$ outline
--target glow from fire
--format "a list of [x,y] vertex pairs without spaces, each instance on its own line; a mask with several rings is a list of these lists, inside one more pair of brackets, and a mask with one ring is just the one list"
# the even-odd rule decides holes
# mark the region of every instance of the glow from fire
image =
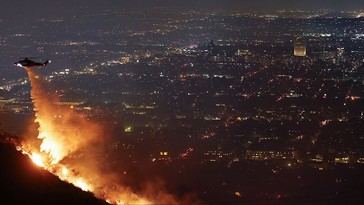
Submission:
[[45,167],[45,165],[42,158],[40,154],[35,153],[31,155],[30,156],[31,159],[34,163],[35,164],[40,167]]
[[41,151],[47,153],[51,156],[52,160],[52,164],[55,164],[59,162],[62,158],[61,149],[57,143],[51,138],[46,138],[44,133],[41,134],[43,135],[39,135],[39,138],[44,140],[43,141],[40,148]]
[[90,147],[94,148],[103,137],[102,127],[90,121],[72,109],[56,106],[57,98],[49,94],[46,90],[47,87],[41,75],[37,74],[33,69],[25,68],[28,74],[31,84],[31,95],[34,106],[36,120],[34,121],[39,125],[38,132],[38,140],[33,140],[24,141],[21,148],[22,153],[28,155],[33,162],[38,166],[52,173],[57,176],[62,180],[66,181],[78,187],[84,191],[92,192],[96,197],[101,198],[111,204],[124,205],[129,204],[142,205],[155,204],[154,201],[162,202],[166,204],[177,204],[173,196],[163,193],[157,193],[158,197],[152,196],[153,200],[150,199],[152,194],[146,194],[150,197],[143,197],[138,195],[131,189],[120,184],[116,175],[111,172],[105,171],[103,166],[101,166],[102,161],[95,156],[92,151],[87,151]]
[[80,188],[84,191],[92,191],[90,185],[85,182],[82,178],[78,178],[80,179],[77,179],[73,182],[75,186],[79,187]]

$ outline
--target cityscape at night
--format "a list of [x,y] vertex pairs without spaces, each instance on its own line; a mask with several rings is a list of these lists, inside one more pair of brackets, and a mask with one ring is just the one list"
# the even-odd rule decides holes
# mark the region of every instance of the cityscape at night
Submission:
[[[364,3],[353,0],[330,8],[330,1],[313,6],[315,1],[307,1],[308,6],[293,6],[285,1],[278,1],[277,5],[261,0],[246,6],[233,0],[228,1],[232,6],[224,6],[218,1],[171,5],[173,1],[157,1],[140,6],[122,6],[111,0],[99,6],[93,0],[88,4],[55,3],[55,8],[49,3],[39,0],[34,5],[10,3],[3,3],[0,19],[0,110],[1,162],[5,168],[21,157],[33,162],[22,166],[12,165],[11,172],[28,173],[44,177],[38,183],[44,183],[54,175],[60,183],[68,183],[47,198],[47,188],[38,193],[42,200],[34,196],[24,202],[32,204],[53,204],[66,196],[80,194],[77,204],[154,205],[192,204],[197,205],[276,204],[364,204]],[[22,195],[8,185],[13,183],[7,178],[28,179],[15,176],[1,176],[0,191],[7,194],[0,198],[0,203],[12,200],[14,204],[23,204],[14,200]],[[20,60],[29,58],[31,62],[42,62],[37,65],[22,65]],[[9,15],[19,7],[20,12],[15,16]],[[37,181],[28,189],[38,189]]]

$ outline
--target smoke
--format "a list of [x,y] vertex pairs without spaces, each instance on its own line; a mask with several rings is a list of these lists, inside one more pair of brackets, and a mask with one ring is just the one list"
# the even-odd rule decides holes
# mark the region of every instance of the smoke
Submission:
[[69,182],[85,191],[93,192],[96,197],[101,198],[112,204],[138,204],[142,205],[151,204],[178,204],[176,198],[165,191],[162,186],[157,184],[145,186],[144,190],[137,194],[130,187],[122,186],[122,180],[119,174],[108,169],[105,162],[106,158],[103,144],[106,143],[103,127],[89,120],[79,112],[57,105],[58,98],[49,92],[47,83],[42,76],[33,69],[26,68],[31,84],[31,97],[34,105],[35,117],[35,122],[39,125],[37,138],[26,139],[23,143],[20,149],[26,154],[39,166],[51,172],[56,175],[62,180]]
[[46,86],[43,79],[31,69],[26,69],[32,86],[31,95],[33,101],[35,114],[36,114],[36,121],[39,125],[39,133],[38,138],[42,140],[41,148],[40,151],[50,154],[52,164],[55,164],[67,156],[84,147],[96,141],[101,140],[102,130],[98,125],[87,120],[81,115],[73,111],[73,110],[58,106],[58,108],[54,103],[58,101],[56,97],[51,95],[45,90]]

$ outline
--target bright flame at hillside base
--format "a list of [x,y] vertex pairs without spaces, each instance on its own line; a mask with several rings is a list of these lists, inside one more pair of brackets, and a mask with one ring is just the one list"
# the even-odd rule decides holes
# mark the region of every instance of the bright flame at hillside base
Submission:
[[92,192],[97,197],[103,199],[109,203],[113,204],[122,205],[133,204],[137,205],[160,204],[177,204],[176,200],[170,194],[162,193],[142,193],[147,198],[136,194],[130,188],[120,185],[118,176],[109,171],[103,170],[102,161],[93,153],[98,152],[97,144],[102,140],[102,127],[88,120],[80,114],[69,108],[58,107],[54,104],[59,100],[54,96],[49,94],[46,90],[46,82],[34,69],[26,68],[31,84],[31,97],[33,101],[36,121],[39,125],[38,132],[38,139],[26,140],[17,148],[30,157],[35,164],[56,175],[62,180],[66,181],[86,191]]

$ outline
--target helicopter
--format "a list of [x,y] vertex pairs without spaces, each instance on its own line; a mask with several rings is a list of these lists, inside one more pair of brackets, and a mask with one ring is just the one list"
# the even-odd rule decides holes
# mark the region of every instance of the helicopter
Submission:
[[14,63],[14,65],[20,67],[25,68],[40,67],[44,67],[48,64],[52,62],[50,60],[46,60],[46,61],[42,63],[43,62],[37,62],[33,60],[29,57],[25,57],[24,59],[19,60],[19,61]]

